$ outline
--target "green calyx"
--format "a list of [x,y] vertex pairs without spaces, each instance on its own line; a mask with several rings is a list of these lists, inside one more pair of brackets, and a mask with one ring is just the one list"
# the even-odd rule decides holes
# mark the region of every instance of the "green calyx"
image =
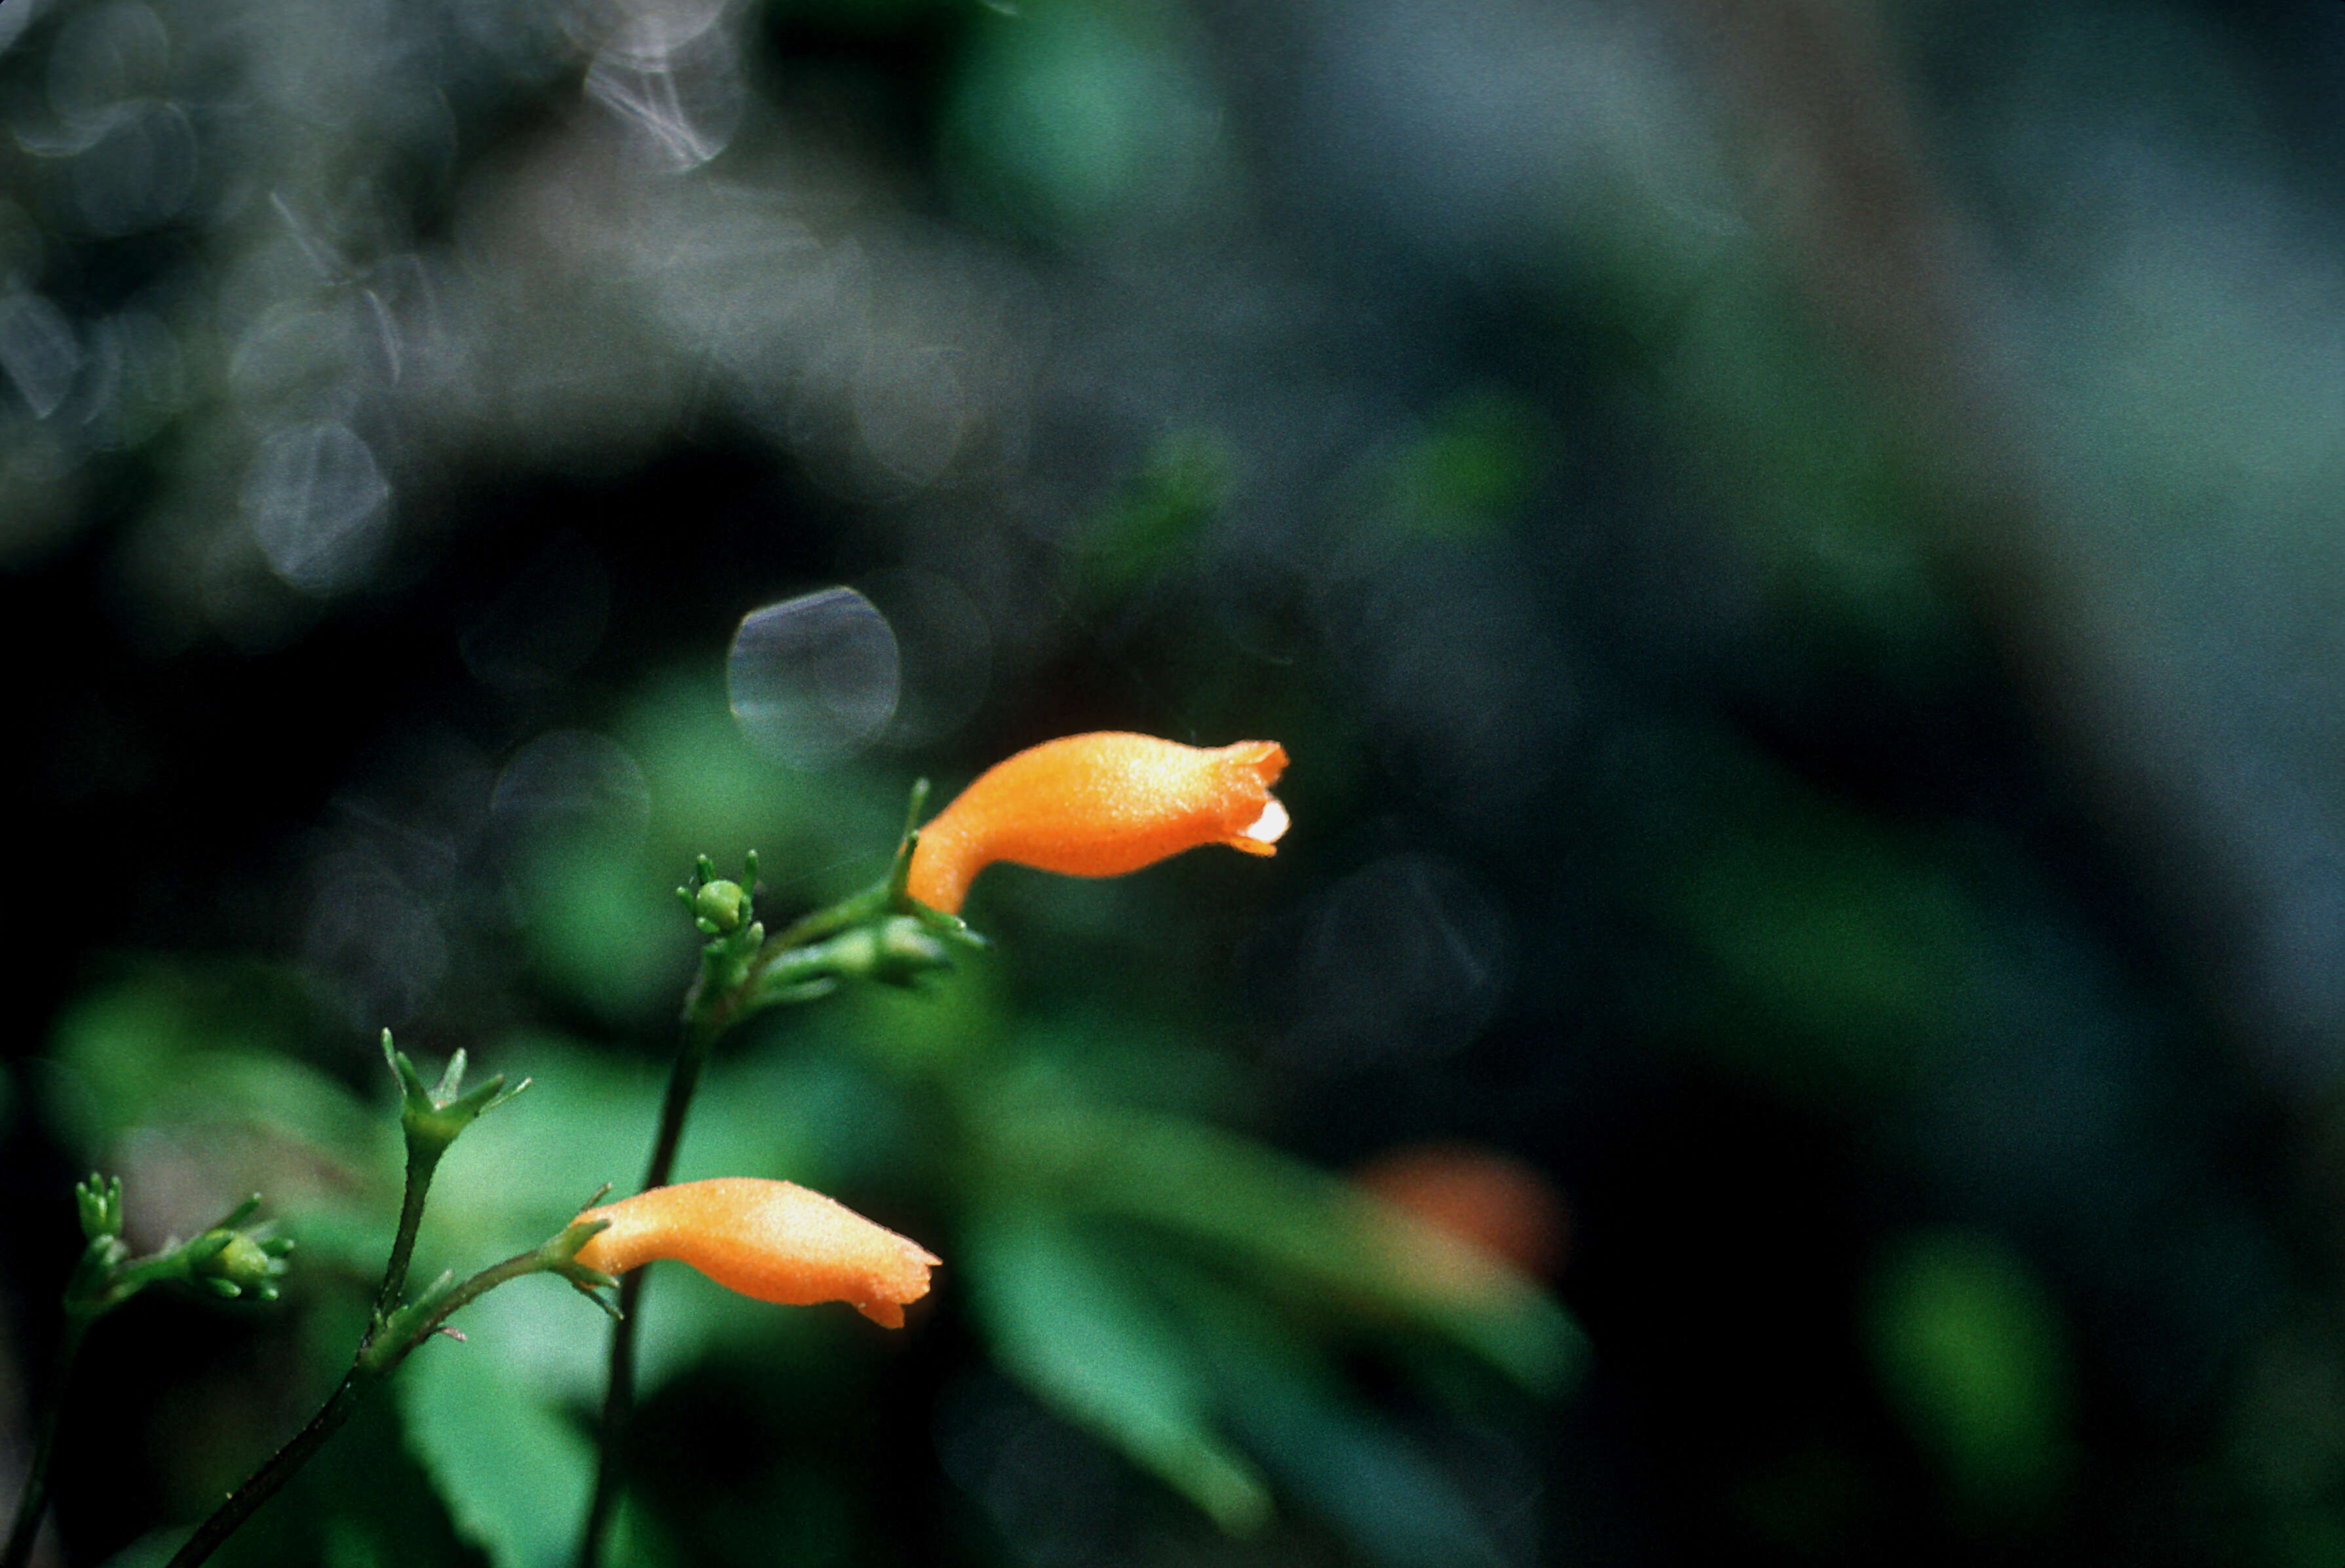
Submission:
[[756,850],[746,852],[744,878],[739,881],[718,877],[713,859],[705,854],[698,856],[693,881],[675,890],[699,930],[710,938],[734,937],[753,921],[753,891],[758,877],[758,858]]
[[409,1057],[395,1048],[391,1030],[385,1029],[381,1039],[385,1057],[401,1087],[401,1125],[411,1156],[435,1160],[474,1120],[528,1088],[527,1078],[507,1090],[504,1077],[500,1074],[465,1092],[462,1087],[468,1055],[461,1047],[452,1055],[437,1087],[427,1087]]
[[560,1275],[617,1321],[621,1316],[617,1307],[598,1292],[615,1289],[619,1282],[612,1275],[576,1262],[577,1255],[589,1240],[611,1227],[608,1218],[589,1218],[582,1216],[555,1237],[542,1245],[538,1250],[546,1270]]

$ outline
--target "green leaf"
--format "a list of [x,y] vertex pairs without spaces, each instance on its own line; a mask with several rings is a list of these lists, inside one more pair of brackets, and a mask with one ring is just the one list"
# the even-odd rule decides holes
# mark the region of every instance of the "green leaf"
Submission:
[[2070,1422],[2074,1377],[2058,1308],[2020,1257],[1987,1236],[1939,1229],[1909,1237],[1885,1252],[1868,1288],[1866,1334],[1884,1391],[1924,1448],[1935,1454],[1959,1502],[1976,1516],[2002,1520],[2040,1517],[2067,1484],[2075,1456]]
[[244,1123],[266,1133],[335,1151],[389,1145],[372,1112],[330,1078],[297,1060],[308,1033],[284,1019],[300,1014],[302,996],[288,979],[259,966],[178,964],[157,961],[141,962],[81,997],[60,1016],[51,1039],[52,1054],[68,1074],[55,1088],[56,1113],[86,1147],[99,1151],[133,1127],[157,1122]]
[[550,1285],[535,1289],[512,1288],[491,1295],[466,1313],[464,1326],[474,1343],[428,1342],[418,1349],[393,1380],[414,1452],[430,1471],[461,1532],[484,1548],[502,1568],[548,1568],[569,1561],[583,1516],[594,1464],[591,1445],[582,1427],[553,1404],[533,1369],[494,1350],[494,1342],[515,1333],[543,1335],[561,1321],[585,1344],[600,1344],[599,1317]]
[[1210,1340],[1227,1418],[1279,1481],[1385,1568],[1481,1568],[1504,1562],[1467,1495],[1401,1428],[1340,1392],[1333,1377],[1298,1347],[1219,1331]]
[[1157,1225],[1233,1255],[1242,1268],[1271,1270],[1289,1287],[1355,1313],[1365,1307],[1402,1318],[1452,1339],[1535,1391],[1555,1391],[1571,1376],[1582,1351],[1578,1329],[1562,1309],[1529,1281],[1445,1236],[1406,1219],[1345,1182],[1253,1140],[1195,1122],[1062,1102],[995,1114],[985,1122],[1020,1176],[1043,1183],[1078,1210]]
[[1214,1433],[1208,1416],[1208,1394],[1193,1344],[1103,1253],[1040,1210],[1012,1209],[988,1213],[963,1229],[956,1252],[974,1309],[1000,1364],[1049,1405],[1115,1445],[1236,1533],[1259,1527],[1270,1515],[1268,1492],[1254,1467]]

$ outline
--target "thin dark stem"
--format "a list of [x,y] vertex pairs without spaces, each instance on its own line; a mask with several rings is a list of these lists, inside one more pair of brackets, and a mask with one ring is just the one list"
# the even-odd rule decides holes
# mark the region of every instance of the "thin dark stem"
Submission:
[[196,1531],[170,1560],[168,1568],[185,1568],[203,1562],[262,1504],[276,1494],[345,1422],[376,1377],[354,1365],[322,1405],[299,1432],[240,1485]]
[[535,1247],[473,1275],[410,1322],[400,1323],[393,1338],[379,1342],[371,1332],[360,1348],[350,1370],[309,1422],[208,1517],[168,1563],[167,1568],[190,1568],[204,1562],[245,1520],[283,1488],[347,1420],[360,1400],[455,1312],[494,1287],[547,1267],[544,1249]]
[[[631,1270],[620,1282],[619,1317],[613,1326],[607,1365],[605,1397],[601,1416],[595,1479],[580,1539],[578,1559],[581,1568],[595,1568],[618,1492],[619,1457],[633,1408],[635,1326],[648,1268]],[[688,1004],[682,1039],[666,1086],[660,1121],[640,1191],[668,1184],[691,1102],[712,1044],[730,1023],[730,1009],[702,1010],[696,994]]]
[[[870,889],[801,920],[762,944],[751,958],[725,953],[720,942],[706,950],[702,972],[685,1001],[679,1048],[666,1085],[660,1120],[642,1186],[644,1190],[668,1185],[696,1085],[714,1043],[741,1019],[771,1004],[811,1000],[838,981],[841,959],[820,941],[888,912],[901,896],[900,863],[907,850],[898,850],[899,872]],[[598,1568],[603,1543],[616,1505],[625,1437],[634,1405],[634,1338],[648,1268],[633,1270],[621,1281],[618,1320],[614,1324],[607,1363],[605,1396],[599,1426],[596,1473],[575,1559],[580,1568]],[[926,790],[915,795],[915,812]]]
[[420,1147],[411,1137],[408,1146],[402,1207],[391,1253],[374,1306],[374,1320],[381,1323],[397,1306],[405,1283],[432,1177],[444,1147]]
[[68,1317],[64,1334],[58,1344],[44,1406],[19,1503],[0,1563],[0,1568],[22,1568],[29,1558],[47,1504],[47,1479],[64,1406],[64,1393],[88,1323],[78,1317]]

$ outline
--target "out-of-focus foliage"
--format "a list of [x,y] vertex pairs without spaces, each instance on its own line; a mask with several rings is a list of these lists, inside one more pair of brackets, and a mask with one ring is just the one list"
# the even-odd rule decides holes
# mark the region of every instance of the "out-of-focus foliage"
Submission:
[[2019,1262],[1974,1237],[1934,1234],[1908,1238],[1881,1261],[1872,1292],[1868,1337],[1886,1392],[1922,1441],[1939,1455],[1960,1504],[1996,1522],[2043,1516],[2066,1487],[2073,1461],[2068,1366],[2056,1311]]
[[[662,1275],[649,1293],[641,1480],[621,1532],[641,1563],[2331,1562],[2345,1536],[2345,533],[2337,529],[2345,13],[2329,5],[1113,0],[8,0],[0,8],[0,607],[20,994],[0,1093],[0,1481],[75,1250],[71,1182],[119,1167],[141,1247],[262,1189],[304,1250],[278,1312],[142,1296],[99,1329],[58,1472],[59,1561],[143,1560],[283,1436],[349,1357],[398,1199],[375,1031],[537,1084],[447,1162],[417,1264],[425,1276],[527,1246],[642,1160],[695,937],[667,891],[696,856],[762,851],[761,914],[783,921],[880,876],[914,776],[950,789],[1019,746],[1091,728],[1285,744],[1293,830],[1269,863],[1203,851],[1114,883],[990,871],[967,911],[998,945],[918,994],[852,993],[745,1032],[711,1067],[680,1173],[778,1175],[833,1192],[943,1255],[934,1307],[899,1340]],[[603,1329],[586,1304],[537,1279],[491,1296],[231,1549],[245,1563],[543,1562],[567,1553]],[[1508,1149],[1561,1188],[1571,1247],[1547,1298],[1367,1204],[1336,1173],[1428,1139]]]

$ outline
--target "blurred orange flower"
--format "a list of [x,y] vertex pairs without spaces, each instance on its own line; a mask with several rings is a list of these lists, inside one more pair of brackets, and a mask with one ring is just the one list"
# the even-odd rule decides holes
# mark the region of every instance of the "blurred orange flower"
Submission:
[[731,1290],[762,1300],[795,1306],[842,1300],[887,1328],[903,1326],[903,1305],[922,1298],[929,1288],[929,1269],[940,1261],[912,1241],[863,1217],[824,1196],[786,1181],[736,1177],[704,1180],[655,1188],[583,1213],[580,1219],[607,1219],[610,1227],[591,1238],[577,1254],[578,1264],[614,1275],[662,1257],[684,1262]]
[[1568,1216],[1562,1197],[1538,1171],[1519,1160],[1485,1148],[1461,1144],[1424,1144],[1393,1150],[1354,1171],[1355,1184],[1446,1235],[1532,1277],[1551,1276],[1562,1261],[1568,1233]]
[[1124,874],[1202,844],[1221,843],[1258,855],[1271,855],[1289,820],[1269,789],[1287,764],[1284,750],[1275,742],[1244,741],[1217,748],[1201,748],[1133,733],[1102,732],[1063,738],[1023,750],[983,773],[922,830],[909,867],[909,895],[934,909],[958,913],[970,881],[989,863],[1006,861],[1064,874],[1098,877]]

